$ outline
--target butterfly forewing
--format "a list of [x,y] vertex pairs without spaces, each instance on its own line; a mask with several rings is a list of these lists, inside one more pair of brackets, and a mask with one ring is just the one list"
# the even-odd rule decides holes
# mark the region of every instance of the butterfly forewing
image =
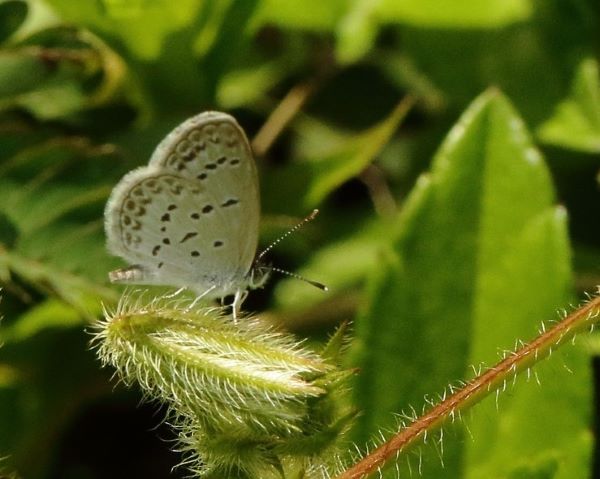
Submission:
[[247,272],[253,262],[257,247],[260,212],[260,205],[257,173],[250,146],[245,134],[234,118],[229,115],[218,112],[206,112],[187,120],[169,134],[158,146],[150,161],[150,166],[155,165],[169,170],[193,181],[199,181],[222,209],[218,214],[222,213],[223,220],[230,223],[235,232],[231,239],[236,252],[235,259]]
[[[216,293],[232,292],[244,279],[253,262],[258,239],[259,197],[256,170],[246,137],[233,118],[225,114],[209,112],[199,115],[185,122],[168,135],[157,148],[148,167],[140,168],[125,176],[113,191],[106,210],[106,225],[109,247],[114,253],[143,268],[146,283],[189,287],[200,292],[211,287],[221,288]],[[235,284],[231,291],[227,290],[228,284]],[[130,281],[139,283],[139,277]]]

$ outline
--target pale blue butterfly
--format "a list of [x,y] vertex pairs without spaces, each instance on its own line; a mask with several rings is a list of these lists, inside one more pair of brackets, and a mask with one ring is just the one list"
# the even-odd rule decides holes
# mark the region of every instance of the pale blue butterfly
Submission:
[[[303,279],[297,275],[265,265],[259,260],[273,245],[257,256],[260,204],[257,171],[246,135],[233,117],[221,112],[205,112],[189,119],[177,127],[158,145],[147,166],[131,171],[113,189],[105,209],[105,227],[109,251],[129,262],[131,266],[111,272],[109,276],[112,282],[136,284],[165,285],[191,289],[201,298],[220,298],[234,294],[233,313],[235,318],[248,289],[262,286],[271,271],[279,271]],[[287,233],[283,237],[314,217],[316,211]],[[319,283],[307,281],[323,289],[327,289]]]

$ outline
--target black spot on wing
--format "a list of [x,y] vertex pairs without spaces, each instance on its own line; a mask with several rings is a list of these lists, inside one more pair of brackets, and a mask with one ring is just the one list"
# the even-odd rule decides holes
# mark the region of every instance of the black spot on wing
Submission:
[[230,198],[220,205],[223,207],[227,207],[235,205],[239,203],[239,200],[235,198]]
[[185,234],[185,235],[180,241],[180,243],[183,243],[188,240],[198,235],[198,233],[196,232],[189,232]]

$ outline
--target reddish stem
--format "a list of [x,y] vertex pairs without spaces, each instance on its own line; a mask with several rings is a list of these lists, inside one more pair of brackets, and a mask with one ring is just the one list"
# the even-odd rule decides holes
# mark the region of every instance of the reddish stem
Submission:
[[478,402],[496,390],[509,379],[548,356],[554,348],[572,338],[576,333],[590,327],[589,323],[600,315],[600,295],[578,309],[530,342],[519,349],[482,374],[468,382],[465,386],[431,409],[424,415],[405,427],[397,434],[341,474],[335,479],[358,479],[363,478],[377,471],[396,458],[398,453],[414,445],[421,437],[442,425],[458,410],[462,410],[474,403]]

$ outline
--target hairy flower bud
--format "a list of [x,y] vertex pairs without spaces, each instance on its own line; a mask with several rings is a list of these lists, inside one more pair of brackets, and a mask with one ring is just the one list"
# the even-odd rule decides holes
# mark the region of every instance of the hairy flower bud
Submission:
[[158,299],[146,303],[126,295],[114,313],[108,314],[98,327],[94,341],[102,363],[116,368],[118,376],[127,384],[138,383],[148,399],[156,400],[168,405],[171,421],[180,432],[180,449],[188,453],[190,469],[205,477],[281,477],[282,467],[297,471],[313,469],[333,457],[333,444],[337,443],[353,414],[342,410],[340,398],[348,372],[340,371],[333,362],[302,346],[289,335],[278,332],[257,318],[243,318],[235,322],[218,308],[187,308],[180,302]]

